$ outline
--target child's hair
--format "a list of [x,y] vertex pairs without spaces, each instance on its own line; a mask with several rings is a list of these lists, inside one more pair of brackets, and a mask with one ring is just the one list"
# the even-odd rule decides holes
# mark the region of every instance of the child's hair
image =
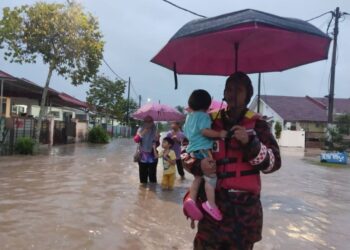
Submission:
[[162,140],[168,142],[169,145],[170,143],[171,148],[174,144],[174,140],[173,139],[169,137],[166,137]]
[[191,94],[188,101],[188,105],[192,110],[197,111],[201,110],[206,111],[208,110],[211,104],[211,97],[207,91],[202,89],[196,89],[198,90],[194,90]]

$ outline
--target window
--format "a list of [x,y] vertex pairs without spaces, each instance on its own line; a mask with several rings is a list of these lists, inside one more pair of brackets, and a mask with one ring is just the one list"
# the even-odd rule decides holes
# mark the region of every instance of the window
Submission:
[[60,112],[58,111],[50,111],[49,114],[53,116],[55,118],[60,118]]

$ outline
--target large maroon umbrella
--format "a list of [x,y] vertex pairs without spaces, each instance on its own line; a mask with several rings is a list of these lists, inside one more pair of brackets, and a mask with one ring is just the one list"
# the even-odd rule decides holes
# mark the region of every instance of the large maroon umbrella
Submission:
[[255,73],[281,71],[301,65],[320,60],[327,59],[329,46],[331,41],[330,37],[308,22],[292,18],[285,18],[255,10],[248,9],[215,17],[198,19],[185,24],[170,40],[166,45],[151,61],[172,70],[176,73],[183,74],[220,75],[227,76],[238,70],[247,73]]

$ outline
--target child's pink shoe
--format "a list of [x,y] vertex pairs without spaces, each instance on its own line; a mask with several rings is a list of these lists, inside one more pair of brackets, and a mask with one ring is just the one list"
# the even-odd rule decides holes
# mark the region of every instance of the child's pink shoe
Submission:
[[202,219],[203,217],[203,215],[199,208],[197,206],[195,202],[191,198],[187,198],[184,202],[183,208],[184,210],[185,215],[189,217],[193,220],[197,220],[198,221]]
[[222,219],[222,215],[219,209],[216,206],[215,208],[210,205],[208,201],[207,201],[203,203],[202,202],[202,206],[205,211],[213,218],[218,221],[221,221]]

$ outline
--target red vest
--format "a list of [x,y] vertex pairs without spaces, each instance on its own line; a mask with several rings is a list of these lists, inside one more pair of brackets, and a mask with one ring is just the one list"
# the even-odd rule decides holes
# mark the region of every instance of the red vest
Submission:
[[[217,173],[218,179],[217,184],[217,188],[243,190],[258,194],[261,189],[261,183],[259,171],[253,168],[249,162],[243,160],[243,153],[240,149],[236,139],[232,138],[226,142],[222,139],[216,141],[213,150],[213,156],[217,163]],[[255,123],[260,117],[259,115],[251,111],[247,111],[242,121],[238,125],[245,127],[248,133],[254,133]],[[223,130],[225,129],[221,118],[221,113],[212,113],[212,117],[215,119],[213,122],[212,128],[217,131]]]

